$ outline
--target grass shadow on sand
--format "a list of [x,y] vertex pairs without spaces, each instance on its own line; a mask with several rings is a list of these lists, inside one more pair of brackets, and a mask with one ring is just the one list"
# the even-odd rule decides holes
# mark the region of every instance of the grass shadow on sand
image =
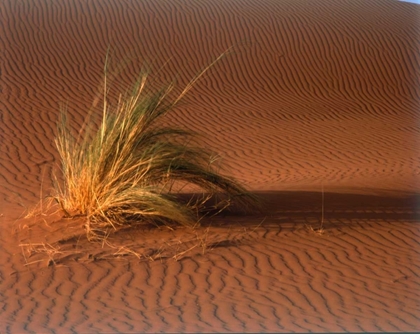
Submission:
[[[141,261],[151,261],[168,259],[179,260],[189,257],[200,256],[217,248],[238,247],[245,244],[263,242],[267,232],[274,232],[280,239],[282,231],[294,231],[309,227],[315,232],[322,222],[321,192],[293,191],[283,192],[261,192],[255,193],[265,205],[264,212],[250,215],[233,207],[220,213],[212,209],[212,201],[208,202],[207,215],[198,227],[175,226],[133,225],[110,235],[99,245],[88,241],[80,221],[56,216],[43,217],[41,222],[34,223],[21,228],[21,240],[22,250],[27,264],[51,265],[72,262],[86,262],[105,260],[137,259]],[[378,221],[391,223],[420,221],[420,194],[395,192],[381,195],[325,192],[323,231],[336,231],[355,223],[362,224]],[[186,201],[194,195],[182,194],[180,200]]]

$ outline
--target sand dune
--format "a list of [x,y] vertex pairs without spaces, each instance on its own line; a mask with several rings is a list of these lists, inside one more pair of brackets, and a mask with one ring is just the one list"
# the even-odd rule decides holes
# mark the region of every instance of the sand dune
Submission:
[[[0,32],[1,68],[0,179],[0,249],[0,332],[56,332],[255,331],[412,331],[420,328],[419,162],[420,133],[418,115],[420,74],[418,48],[420,42],[419,5],[390,0],[360,1],[274,1],[237,0],[89,1],[3,0]],[[58,160],[54,140],[60,103],[66,103],[75,128],[79,127],[96,96],[108,46],[115,50],[114,59],[132,59],[113,85],[117,89],[134,80],[145,61],[151,65],[157,83],[178,78],[179,88],[227,49],[232,51],[207,72],[167,121],[203,133],[201,142],[220,154],[226,173],[237,178],[267,202],[266,212],[252,216],[229,214],[207,220],[199,231],[130,231],[135,238],[126,242],[150,255],[164,243],[169,245],[167,257],[178,240],[207,238],[211,246],[204,255],[198,246],[177,261],[169,258],[153,262],[91,248],[88,244],[63,243],[51,260],[43,253],[28,256],[18,243],[55,241],[78,224],[49,219],[34,227],[20,217],[51,188],[51,172]],[[320,224],[324,212],[323,235],[314,231]],[[321,189],[325,191],[323,211]]]

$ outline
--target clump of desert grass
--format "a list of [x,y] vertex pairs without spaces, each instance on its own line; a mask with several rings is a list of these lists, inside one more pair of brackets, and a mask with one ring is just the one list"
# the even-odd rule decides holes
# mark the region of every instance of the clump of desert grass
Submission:
[[[121,94],[114,105],[108,102],[107,76],[104,77],[100,124],[96,127],[87,119],[80,131],[72,131],[66,110],[62,110],[58,124],[58,132],[55,142],[61,161],[61,175],[53,177],[55,185],[51,198],[67,218],[82,217],[85,222],[84,226],[89,240],[104,240],[111,232],[137,224],[176,225],[193,227],[197,225],[206,202],[210,198],[220,198],[221,202],[216,202],[216,207],[221,210],[233,203],[241,209],[255,208],[257,201],[245,188],[232,179],[219,173],[215,166],[216,156],[207,149],[192,144],[194,133],[184,129],[164,125],[163,119],[179,102],[205,71],[196,76],[179,94],[173,95],[175,85],[171,83],[153,93],[148,87],[149,73],[142,72],[137,82],[126,92]],[[180,201],[174,189],[178,189],[180,184],[192,185],[201,190],[200,200]]]

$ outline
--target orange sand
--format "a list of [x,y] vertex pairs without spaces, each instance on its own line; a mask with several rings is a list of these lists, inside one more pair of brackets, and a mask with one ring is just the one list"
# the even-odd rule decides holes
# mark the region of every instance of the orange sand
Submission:
[[[0,332],[126,332],[327,331],[411,331],[420,329],[420,309],[419,150],[420,6],[392,0],[351,1],[227,0],[197,1],[190,0],[92,1],[3,0],[0,6],[1,93],[0,158]],[[66,257],[50,267],[44,253],[26,259],[19,244],[24,238],[58,238],[69,233],[68,223],[39,226],[33,230],[20,218],[51,186],[50,175],[58,159],[53,140],[60,102],[67,102],[76,127],[81,125],[101,81],[104,58],[108,46],[116,50],[115,59],[134,59],[120,77],[120,85],[132,81],[146,59],[156,70],[166,64],[156,80],[169,81],[178,75],[180,87],[229,47],[234,51],[211,69],[189,94],[184,103],[168,117],[168,122],[203,133],[203,144],[221,154],[228,173],[259,194],[268,205],[264,214],[251,216],[226,214],[205,222],[214,244],[204,255],[197,248],[178,261],[168,259],[152,262],[140,260],[133,256],[89,256],[90,250]],[[156,249],[162,243],[174,245],[191,231],[132,231],[134,245],[145,250]],[[314,233],[322,218],[322,184],[325,190],[324,213],[324,234]],[[62,246],[67,252],[74,242]],[[28,266],[24,263],[42,260]]]

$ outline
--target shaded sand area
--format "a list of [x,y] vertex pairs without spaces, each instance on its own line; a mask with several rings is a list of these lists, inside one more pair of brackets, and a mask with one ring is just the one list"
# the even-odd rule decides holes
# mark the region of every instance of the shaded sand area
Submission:
[[[420,128],[419,120],[420,6],[389,0],[353,1],[329,0],[319,1],[193,0],[91,1],[3,0],[0,5],[1,94],[0,105],[0,332],[108,332],[343,331],[413,331],[420,328],[420,249],[419,166]],[[67,104],[75,129],[81,126],[100,85],[105,54],[108,46],[115,50],[115,59],[132,59],[115,84],[116,88],[135,79],[144,60],[153,66],[156,81],[169,81],[177,76],[180,87],[229,47],[233,51],[208,72],[166,121],[203,133],[202,143],[220,154],[227,172],[260,196],[266,204],[263,214],[251,215],[228,213],[203,221],[203,227],[196,230],[135,229],[114,238],[138,252],[140,260],[125,248],[96,250],[76,237],[58,245],[53,242],[65,236],[76,236],[81,222],[46,217],[35,226],[21,217],[50,191],[51,173],[58,160],[54,142],[60,102]]]

